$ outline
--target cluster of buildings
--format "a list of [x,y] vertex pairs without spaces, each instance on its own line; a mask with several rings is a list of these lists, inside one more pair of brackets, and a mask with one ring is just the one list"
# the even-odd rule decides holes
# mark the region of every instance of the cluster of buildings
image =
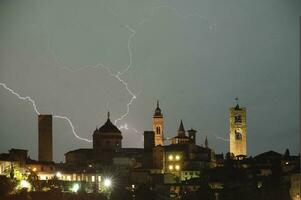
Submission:
[[7,153],[0,154],[0,175],[9,173],[16,165],[25,172],[35,173],[40,181],[48,181],[54,177],[63,182],[76,182],[85,183],[87,190],[101,190],[104,177],[111,177],[121,185],[128,186],[134,189],[136,185],[145,184],[163,188],[170,195],[180,195],[185,191],[197,191],[201,185],[197,181],[205,177],[209,185],[217,193],[224,188],[225,184],[236,185],[230,181],[216,175],[220,173],[230,164],[234,169],[252,171],[248,169],[256,169],[256,184],[259,189],[265,182],[265,177],[269,177],[275,172],[274,167],[278,168],[290,184],[290,191],[293,199],[300,199],[300,189],[296,189],[300,184],[300,156],[291,156],[288,151],[284,155],[271,151],[253,157],[247,157],[247,135],[246,108],[236,105],[230,108],[229,120],[230,124],[229,137],[229,153],[225,155],[215,153],[213,149],[209,147],[207,137],[202,146],[196,143],[197,131],[193,129],[185,130],[183,122],[181,121],[176,135],[167,142],[164,136],[164,118],[158,102],[152,119],[153,130],[144,131],[144,148],[122,148],[122,132],[110,121],[110,113],[108,113],[107,120],[100,128],[96,128],[93,134],[93,147],[73,150],[65,153],[65,163],[53,163],[52,115],[38,115],[38,161],[30,159],[27,154],[27,150],[17,149],[12,149]]

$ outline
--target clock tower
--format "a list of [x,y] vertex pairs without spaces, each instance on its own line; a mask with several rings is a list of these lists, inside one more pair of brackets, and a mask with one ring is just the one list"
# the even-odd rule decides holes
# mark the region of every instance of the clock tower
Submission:
[[[230,135],[230,153],[233,153],[235,157],[241,155],[246,156],[247,154],[247,148],[246,127],[246,108],[244,107],[240,107],[238,103],[239,102],[237,102],[236,106],[230,108]],[[236,97],[236,101],[238,101],[238,97],[237,99]]]
[[159,106],[159,101],[157,101],[157,107],[153,116],[153,130],[155,134],[154,135],[155,146],[161,145],[162,147],[164,144],[163,140],[164,138],[164,120],[163,115]]

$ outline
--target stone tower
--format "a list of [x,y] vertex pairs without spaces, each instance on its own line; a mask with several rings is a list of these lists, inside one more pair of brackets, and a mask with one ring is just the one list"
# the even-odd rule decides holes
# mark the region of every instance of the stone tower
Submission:
[[52,115],[38,115],[38,160],[41,161],[52,161],[53,159],[53,148],[52,129]]
[[238,103],[235,107],[231,107],[230,110],[230,153],[234,153],[234,156],[242,155],[246,156],[247,154],[247,150],[246,125],[246,108],[244,107],[240,107]]
[[155,134],[154,135],[155,142],[155,146],[161,145],[162,147],[164,144],[163,140],[164,138],[164,120],[163,115],[159,106],[159,101],[157,101],[157,107],[153,116],[153,130]]

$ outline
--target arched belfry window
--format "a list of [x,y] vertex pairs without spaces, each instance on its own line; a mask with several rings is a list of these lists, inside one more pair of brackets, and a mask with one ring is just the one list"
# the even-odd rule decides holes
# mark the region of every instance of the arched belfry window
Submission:
[[156,129],[156,133],[159,134],[160,134],[160,130],[161,131],[159,126],[157,126]]

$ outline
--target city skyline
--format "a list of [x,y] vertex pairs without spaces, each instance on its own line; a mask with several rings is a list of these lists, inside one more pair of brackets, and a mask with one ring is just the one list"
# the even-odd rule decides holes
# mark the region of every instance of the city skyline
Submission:
[[[138,5],[134,2],[124,5],[123,1],[75,2],[70,5],[67,1],[47,3],[15,3],[3,1],[0,8],[1,18],[0,24],[4,29],[0,36],[0,81],[23,97],[29,96],[34,100],[41,114],[51,114],[68,117],[76,129],[76,133],[81,137],[91,140],[95,126],[101,126],[106,120],[106,113],[110,109],[113,122],[127,113],[127,104],[131,103],[129,115],[117,122],[119,127],[127,126],[129,130],[123,129],[123,145],[127,147],[142,147],[143,130],[152,130],[152,116],[158,99],[165,118],[166,137],[172,137],[176,134],[181,118],[186,129],[193,128],[197,130],[197,144],[204,144],[205,137],[208,136],[209,144],[217,153],[229,151],[229,143],[218,138],[229,139],[229,108],[235,104],[235,97],[239,96],[239,103],[247,109],[247,121],[248,155],[255,155],[271,149],[283,154],[287,147],[294,155],[299,153],[298,135],[299,131],[298,76],[298,34],[301,5],[299,1],[286,2],[276,1],[273,9],[269,10],[271,1],[264,2],[232,1],[226,4],[213,1],[194,2],[168,1],[143,1]],[[2,86],[0,90],[1,101],[0,112],[1,152],[5,152],[12,147],[28,149],[31,157],[37,158],[37,116],[31,102],[22,100]],[[73,135],[69,122],[61,118],[53,118],[54,161],[64,161],[64,152],[83,147],[91,147],[92,143],[79,140]],[[210,7],[215,13],[207,12],[206,7]]]

